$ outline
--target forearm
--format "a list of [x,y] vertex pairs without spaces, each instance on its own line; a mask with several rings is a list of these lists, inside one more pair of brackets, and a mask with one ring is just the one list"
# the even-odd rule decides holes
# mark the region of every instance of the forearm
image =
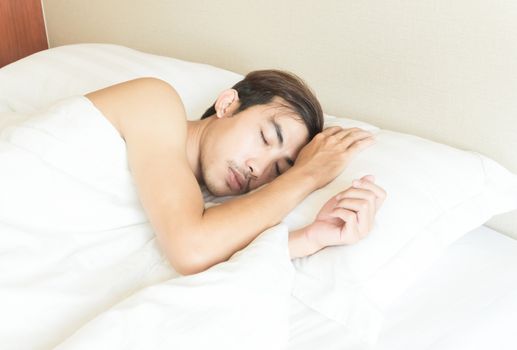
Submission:
[[237,251],[245,247],[262,231],[277,224],[297,205],[310,193],[314,190],[314,185],[311,179],[293,171],[277,178],[267,185],[256,191],[207,209],[195,225],[193,231],[182,236],[188,241],[186,245],[190,248],[189,256],[191,260],[196,261],[194,271],[201,271],[213,265],[226,260]]

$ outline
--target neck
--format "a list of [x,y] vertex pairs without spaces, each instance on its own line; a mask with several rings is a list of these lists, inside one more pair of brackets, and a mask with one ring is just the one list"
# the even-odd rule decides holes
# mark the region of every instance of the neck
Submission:
[[187,140],[186,147],[187,159],[189,163],[190,167],[194,174],[199,184],[202,185],[203,183],[203,179],[201,165],[201,145],[205,135],[208,126],[213,118],[207,118],[202,120],[187,121]]

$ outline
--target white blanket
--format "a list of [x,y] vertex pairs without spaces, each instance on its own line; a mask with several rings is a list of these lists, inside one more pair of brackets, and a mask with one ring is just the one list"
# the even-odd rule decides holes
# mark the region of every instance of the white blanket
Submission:
[[220,349],[284,349],[288,340],[288,308],[294,270],[287,249],[287,226],[279,225],[263,233],[245,249],[237,253],[228,261],[194,276],[180,277],[171,268],[158,247],[154,234],[141,207],[127,162],[125,144],[116,130],[85,97],[76,96],[59,101],[46,111],[21,118],[17,123],[4,123],[0,136],[0,348],[5,349],[122,349]]

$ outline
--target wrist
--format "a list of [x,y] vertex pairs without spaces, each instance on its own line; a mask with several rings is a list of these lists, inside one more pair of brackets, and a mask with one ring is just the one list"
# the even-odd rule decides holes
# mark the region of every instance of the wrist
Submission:
[[311,237],[313,228],[311,224],[300,229],[290,232],[289,237],[289,251],[291,259],[300,258],[306,256],[311,255],[324,248],[311,239]]
[[319,189],[318,179],[314,172],[308,171],[296,165],[292,167],[280,177],[276,179],[278,179],[282,177],[290,182],[297,182],[306,188],[309,194],[318,189]]

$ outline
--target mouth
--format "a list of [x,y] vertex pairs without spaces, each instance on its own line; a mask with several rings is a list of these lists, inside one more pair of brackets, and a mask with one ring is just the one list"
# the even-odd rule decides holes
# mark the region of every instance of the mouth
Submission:
[[244,177],[237,171],[231,167],[230,167],[228,171],[227,182],[231,189],[235,191],[241,192],[243,188],[244,184]]

